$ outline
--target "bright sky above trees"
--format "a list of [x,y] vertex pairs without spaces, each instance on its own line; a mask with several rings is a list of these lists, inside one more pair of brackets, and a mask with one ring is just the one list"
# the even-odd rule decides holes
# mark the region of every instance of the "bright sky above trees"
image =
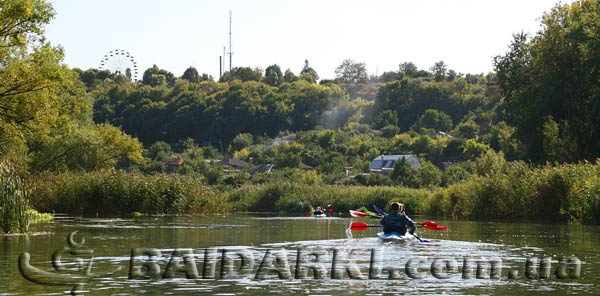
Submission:
[[219,57],[228,43],[229,9],[233,11],[233,66],[267,67],[272,64],[279,64],[284,72],[288,67],[298,75],[306,58],[322,78],[335,78],[334,69],[346,58],[365,63],[370,75],[398,69],[398,63],[412,60],[419,68],[428,69],[437,61],[444,60],[450,69],[465,73],[486,73],[492,70],[492,57],[506,52],[513,33],[522,31],[534,33],[539,29],[539,16],[553,7],[557,0],[538,0],[528,1],[514,0],[492,1],[460,0],[392,1],[277,1],[273,0],[241,1],[232,0],[228,1],[88,0],[53,0],[53,5],[57,15],[47,28],[47,39],[63,46],[66,53],[65,62],[70,66],[85,69],[98,66],[104,54],[114,49],[125,49],[135,56],[140,73],[155,64],[180,76],[188,66],[195,66],[200,73],[207,73],[217,77],[219,72]]

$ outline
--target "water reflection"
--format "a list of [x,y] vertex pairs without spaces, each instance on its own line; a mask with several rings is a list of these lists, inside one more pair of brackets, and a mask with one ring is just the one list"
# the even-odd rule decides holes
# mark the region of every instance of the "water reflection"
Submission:
[[[509,294],[583,293],[594,294],[600,281],[600,260],[597,250],[600,245],[597,227],[590,227],[528,223],[505,223],[438,221],[449,226],[448,232],[421,230],[420,237],[431,239],[430,243],[407,242],[387,243],[375,238],[376,230],[353,232],[353,238],[347,238],[345,232],[352,221],[348,218],[280,217],[241,216],[182,217],[148,217],[128,219],[88,219],[64,217],[52,223],[36,225],[34,230],[52,234],[0,238],[0,292],[26,295],[55,293],[60,294],[70,289],[63,287],[47,287],[28,282],[18,273],[17,260],[20,253],[29,252],[31,265],[51,271],[51,253],[64,247],[66,235],[78,229],[78,236],[86,238],[86,246],[94,250],[94,273],[98,275],[82,288],[84,294],[139,294],[195,294],[260,295],[275,293],[326,294],[330,295],[365,294]],[[581,279],[561,280],[556,279],[532,280],[525,277],[526,259],[550,257],[553,266],[557,266],[560,257],[574,255],[583,261]],[[130,279],[132,249],[155,249],[161,254],[152,258],[160,270],[156,275],[145,275]],[[490,271],[478,280],[475,272],[465,280],[462,270],[465,260],[485,260],[489,263],[497,259],[501,260],[503,269],[500,279],[491,279]],[[198,278],[188,278],[189,266],[190,258],[194,263]],[[136,256],[134,263],[138,265],[150,260],[150,256]],[[443,267],[437,277],[430,269],[434,263]],[[177,267],[170,277],[165,277],[170,263]],[[520,271],[514,280],[507,278],[511,269]],[[265,276],[257,277],[261,264],[266,270]],[[253,268],[243,268],[252,257]]]

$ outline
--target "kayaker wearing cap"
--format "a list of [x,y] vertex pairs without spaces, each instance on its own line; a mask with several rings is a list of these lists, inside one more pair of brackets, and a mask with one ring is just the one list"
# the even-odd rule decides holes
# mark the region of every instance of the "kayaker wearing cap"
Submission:
[[320,206],[319,205],[313,213],[314,216],[318,216],[323,214],[322,207]]
[[406,216],[405,212],[405,208],[404,204],[396,202],[391,203],[391,210],[388,215],[384,216],[380,223],[384,226],[384,233],[387,234],[392,232],[396,232],[400,234],[400,235],[404,235],[407,231],[412,234],[414,233],[416,228],[414,222],[410,218]]

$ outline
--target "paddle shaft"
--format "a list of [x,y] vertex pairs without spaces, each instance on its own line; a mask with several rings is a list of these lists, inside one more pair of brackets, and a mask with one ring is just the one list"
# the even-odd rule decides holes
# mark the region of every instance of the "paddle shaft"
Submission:
[[[431,221],[426,221],[419,224],[414,223],[416,227],[421,227],[432,230],[447,230],[447,227],[443,225],[438,225],[438,223]],[[368,217],[366,216],[380,218],[383,218],[379,216],[370,215],[358,211],[350,210],[350,215],[354,217]],[[374,205],[377,211],[381,213],[383,211]]]
[[413,233],[410,234],[413,236],[421,242],[424,242],[422,239],[415,234]]

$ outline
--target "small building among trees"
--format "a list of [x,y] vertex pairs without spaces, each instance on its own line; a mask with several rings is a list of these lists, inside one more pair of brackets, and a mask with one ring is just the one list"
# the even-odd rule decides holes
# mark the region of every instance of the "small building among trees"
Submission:
[[166,162],[166,169],[167,173],[176,173],[178,168],[183,164],[183,158],[179,157],[169,157],[169,158]]
[[411,168],[415,169],[419,168],[421,164],[419,160],[416,156],[412,155],[381,155],[373,159],[369,167],[369,172],[379,172],[383,174],[391,174],[394,170],[396,164],[403,159],[406,163],[410,165]]
[[220,161],[219,164],[231,167],[235,170],[241,170],[245,167],[249,166],[250,164],[244,161],[234,158],[227,158],[225,159]]

